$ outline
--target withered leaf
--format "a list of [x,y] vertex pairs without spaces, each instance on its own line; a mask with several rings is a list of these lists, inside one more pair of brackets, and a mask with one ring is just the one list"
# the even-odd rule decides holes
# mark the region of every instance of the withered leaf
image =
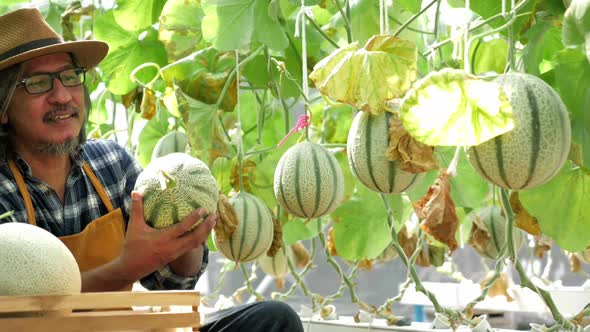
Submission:
[[535,236],[535,238],[534,255],[538,258],[543,259],[546,252],[550,250],[552,245],[552,239],[543,234],[539,234],[541,235]]
[[567,255],[569,260],[571,272],[576,273],[580,271],[581,269],[581,263],[579,258],[576,254],[572,253],[568,253]]
[[516,215],[515,225],[528,233],[532,235],[540,235],[541,231],[540,227],[536,218],[529,214],[526,210],[522,205],[519,199],[518,192],[513,191],[510,196],[509,200],[513,211]]
[[[414,253],[417,249],[418,241],[418,234],[415,232],[411,232],[407,227],[405,223],[398,233],[398,241],[404,252],[409,259]],[[428,253],[424,248],[419,248],[420,251],[415,261],[416,265],[424,267],[430,267],[430,259]]]
[[272,257],[274,257],[282,247],[282,236],[283,234],[282,229],[282,225],[281,221],[277,218],[273,218],[274,229],[273,240],[271,246],[268,250],[267,252],[267,256]]
[[334,228],[333,227],[329,230],[326,243],[326,247],[331,256],[338,256],[338,255],[335,244],[334,232]]
[[398,114],[394,114],[390,119],[389,130],[390,140],[389,147],[386,153],[388,159],[394,161],[400,161],[400,168],[405,171],[413,173],[420,173],[439,168],[434,155],[434,147],[426,145],[417,141],[406,131]]
[[220,243],[226,240],[233,235],[237,228],[239,224],[239,220],[235,211],[228,198],[222,193],[220,192],[217,206],[218,220],[214,227],[216,240]]
[[467,243],[473,247],[479,252],[485,252],[488,246],[488,244],[491,239],[490,235],[482,220],[475,216],[472,225],[470,233],[468,239]]
[[140,108],[141,113],[141,117],[148,120],[152,119],[155,114],[156,114],[157,108],[156,106],[157,100],[155,93],[152,89],[144,88]]
[[439,241],[447,245],[452,253],[458,246],[455,236],[458,226],[458,220],[454,203],[451,198],[449,177],[446,172],[446,169],[441,169],[438,177],[432,186],[430,186],[425,196],[419,200],[413,203],[414,210],[416,214],[422,221],[420,225],[421,229]]
[[[514,300],[508,292],[510,285],[510,280],[505,273],[501,273],[499,277],[493,282],[488,292],[488,297],[493,297],[501,295],[506,297],[507,302],[510,302]],[[480,282],[480,286],[483,288],[487,283],[493,275],[493,272],[491,272]]]
[[310,259],[310,255],[308,251],[305,247],[304,245],[299,242],[297,242],[292,245],[295,261],[295,266],[298,268],[303,268],[309,263]]
[[255,181],[254,174],[256,169],[256,165],[254,161],[249,159],[243,161],[241,171],[238,169],[240,164],[236,163],[232,169],[230,179],[230,184],[234,190],[239,190],[240,186],[240,173],[242,177],[242,184],[245,192],[251,192],[250,180]]

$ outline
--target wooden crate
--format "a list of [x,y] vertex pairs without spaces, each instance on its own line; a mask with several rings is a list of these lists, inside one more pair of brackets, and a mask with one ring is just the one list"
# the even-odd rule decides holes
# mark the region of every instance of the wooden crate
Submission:
[[5,332],[12,332],[57,331],[61,332],[76,331],[159,331],[198,331],[200,319],[198,308],[200,297],[197,291],[137,291],[133,292],[103,292],[61,296],[52,295],[48,296],[0,296],[0,331]]

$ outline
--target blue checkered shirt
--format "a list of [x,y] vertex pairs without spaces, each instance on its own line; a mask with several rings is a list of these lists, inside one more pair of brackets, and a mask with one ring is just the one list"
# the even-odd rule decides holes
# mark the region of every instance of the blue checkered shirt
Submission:
[[[64,204],[47,184],[32,176],[31,168],[23,159],[17,158],[16,163],[22,174],[30,194],[35,211],[37,225],[58,236],[65,236],[79,233],[92,221],[108,213],[105,207],[87,175],[83,171],[81,162],[86,161],[104,187],[115,209],[120,207],[126,222],[128,220],[131,203],[130,195],[138,175],[142,170],[139,164],[116,142],[109,140],[88,140],[77,154],[72,157],[73,165],[66,183]],[[28,222],[24,201],[6,161],[0,161],[0,214],[10,211],[15,211],[11,217],[0,220],[0,223],[9,221]],[[196,282],[207,266],[208,260],[208,250],[205,246],[201,270],[195,277],[185,277],[174,274],[169,267],[165,266],[142,279],[141,283],[145,288],[154,290],[169,289],[194,289]]]

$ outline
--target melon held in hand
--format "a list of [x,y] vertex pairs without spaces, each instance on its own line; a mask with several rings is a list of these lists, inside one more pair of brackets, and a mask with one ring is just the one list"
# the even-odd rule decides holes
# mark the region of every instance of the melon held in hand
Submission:
[[217,209],[217,204],[219,197],[219,186],[206,164],[200,160],[185,153],[172,153],[152,160],[138,177],[135,186],[135,190],[142,194],[145,220],[151,226],[155,228],[163,228],[181,221],[194,210],[203,207],[207,214],[215,213]]

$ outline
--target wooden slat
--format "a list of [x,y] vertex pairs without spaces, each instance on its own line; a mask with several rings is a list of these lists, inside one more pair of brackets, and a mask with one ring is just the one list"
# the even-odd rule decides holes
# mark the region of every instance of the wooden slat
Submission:
[[115,292],[85,293],[73,295],[26,296],[0,296],[0,313],[7,312],[43,311],[52,310],[75,309],[98,309],[119,308],[135,306],[170,306],[172,305],[197,307],[200,302],[199,292],[195,291],[145,291],[141,292]]
[[199,327],[199,314],[194,312],[184,313],[180,313],[158,312],[139,314],[133,311],[114,311],[110,312],[103,312],[97,316],[96,313],[87,314],[83,313],[75,313],[70,316],[54,317],[7,318],[0,319],[0,324],[2,331],[18,332],[55,331],[65,332],[82,331],[105,331],[138,330],[146,330],[170,328],[195,327]]

